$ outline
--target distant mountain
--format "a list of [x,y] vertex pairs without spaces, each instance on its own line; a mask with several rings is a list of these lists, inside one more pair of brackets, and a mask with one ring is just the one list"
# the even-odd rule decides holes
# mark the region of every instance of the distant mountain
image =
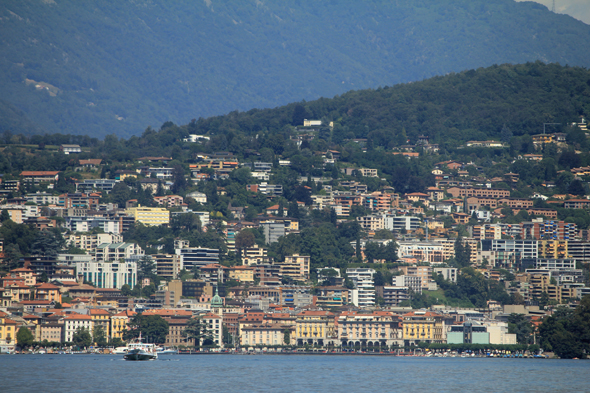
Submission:
[[553,14],[540,4],[507,0],[382,0],[351,2],[304,0],[295,2],[254,0],[249,1],[179,0],[132,0],[83,2],[70,0],[5,0],[0,5],[0,99],[0,131],[10,130],[14,133],[57,132],[101,137],[112,133],[125,137],[140,133],[149,125],[156,127],[166,121],[185,123],[191,119],[258,107],[274,107],[291,102],[334,96],[350,90],[390,85],[501,63],[520,63],[537,60],[580,66],[590,66],[590,52],[585,50],[590,36],[590,27],[568,16]]

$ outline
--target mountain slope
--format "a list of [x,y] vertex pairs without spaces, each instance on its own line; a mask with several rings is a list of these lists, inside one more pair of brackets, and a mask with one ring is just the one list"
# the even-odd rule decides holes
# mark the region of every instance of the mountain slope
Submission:
[[[0,92],[2,97],[45,131],[102,136],[112,133],[123,136],[140,133],[147,125],[157,126],[165,121],[186,122],[190,119],[257,107],[273,107],[295,101],[339,94],[349,90],[420,80],[436,75],[500,63],[518,63],[537,60],[584,66],[590,65],[590,52],[581,50],[590,36],[590,27],[567,16],[553,14],[537,3],[517,3],[511,0],[381,0],[347,3],[305,0],[296,3],[273,1],[161,1],[135,0],[82,2],[69,0],[6,0],[0,6]],[[14,132],[32,132],[9,123],[0,120],[0,131],[11,127]]]

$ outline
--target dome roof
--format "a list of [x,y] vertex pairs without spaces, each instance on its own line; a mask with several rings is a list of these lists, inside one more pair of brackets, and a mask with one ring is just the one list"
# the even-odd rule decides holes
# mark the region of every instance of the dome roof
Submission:
[[219,296],[218,291],[218,287],[216,287],[216,291],[211,301],[211,307],[214,308],[219,308],[223,307],[223,299]]

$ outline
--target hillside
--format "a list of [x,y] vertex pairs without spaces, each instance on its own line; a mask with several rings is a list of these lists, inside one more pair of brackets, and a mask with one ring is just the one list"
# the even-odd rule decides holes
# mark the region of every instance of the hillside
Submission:
[[291,102],[333,96],[347,91],[421,80],[438,75],[502,63],[520,63],[537,60],[583,66],[590,66],[590,53],[583,50],[590,36],[590,26],[564,15],[555,15],[537,3],[518,3],[511,0],[409,0],[339,3],[307,0],[295,3],[272,1],[177,1],[172,3],[160,1],[80,2],[69,0],[8,0],[0,4],[0,95],[7,102],[0,102],[0,113],[11,113],[9,117],[0,117],[0,132],[9,129],[14,133],[44,132],[99,136],[113,133],[125,137],[140,133],[147,125],[158,126],[164,122],[186,123],[192,119],[252,108],[274,107]]
[[457,146],[469,140],[501,139],[501,131],[504,126],[508,127],[514,136],[532,135],[542,133],[544,123],[561,123],[550,127],[550,131],[563,131],[567,124],[579,121],[580,117],[590,115],[590,71],[580,67],[570,67],[537,62],[518,65],[499,65],[432,78],[423,81],[367,90],[351,91],[335,98],[296,103],[272,109],[251,111],[212,117],[189,124],[189,132],[200,134],[225,134],[239,130],[246,133],[257,133],[266,129],[277,132],[287,125],[302,125],[302,118],[319,119],[335,122],[334,130],[329,139],[333,143],[342,143],[345,139],[368,138],[372,146],[387,149],[406,144],[407,139],[415,144],[420,134],[429,136],[431,142]]

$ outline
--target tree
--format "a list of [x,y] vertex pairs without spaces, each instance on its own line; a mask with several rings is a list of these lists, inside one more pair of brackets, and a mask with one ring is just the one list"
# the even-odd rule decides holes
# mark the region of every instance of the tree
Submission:
[[40,255],[49,258],[55,259],[60,251],[65,247],[65,241],[59,229],[54,230],[47,230],[38,232],[35,240],[31,246],[30,253],[34,255]]
[[88,347],[92,345],[92,338],[90,333],[87,329],[83,328],[78,328],[74,333],[72,336],[72,343],[76,346],[82,348]]
[[518,344],[531,344],[532,340],[533,324],[522,314],[511,313],[508,317],[508,321],[509,333],[516,334]]
[[3,209],[0,214],[0,222],[4,222],[8,220],[10,220],[10,215],[8,211],[9,210]]
[[574,195],[578,196],[582,196],[586,194],[583,183],[578,179],[575,179],[569,184],[568,189],[568,193]]
[[504,124],[501,130],[501,141],[506,144],[509,143],[513,135],[511,130]]
[[16,338],[18,346],[24,349],[29,347],[33,344],[34,340],[34,338],[30,330],[27,328],[23,326],[18,330]]
[[183,167],[180,165],[176,165],[173,170],[173,174],[174,180],[172,187],[172,192],[177,193],[185,192],[184,191],[187,186],[187,182],[185,177],[185,173]]
[[145,316],[141,313],[137,313],[128,323],[126,328],[123,333],[123,339],[126,341],[132,340],[138,338],[141,332],[142,337],[146,342],[159,343],[164,343],[168,332],[169,326],[168,322],[158,315],[151,315]]
[[239,253],[241,258],[245,249],[252,247],[255,243],[255,236],[253,232],[247,229],[244,229],[238,233],[235,237],[235,248]]
[[283,341],[285,345],[290,345],[291,343],[291,332],[289,329],[285,329],[283,332]]
[[155,264],[150,256],[143,256],[138,262],[137,271],[138,281],[142,281],[145,278],[151,277],[154,273],[155,268]]
[[365,244],[365,256],[366,256],[369,263],[374,263],[374,259],[379,259],[381,255],[381,248],[380,244],[373,242],[369,242]]
[[93,331],[93,339],[95,344],[100,347],[105,347],[107,344],[107,338],[105,330],[103,326],[98,324],[95,324]]
[[186,335],[187,339],[191,339],[195,340],[195,347],[200,348],[201,344],[206,345],[207,341],[212,341],[213,337],[212,332],[209,328],[205,322],[198,318],[191,318],[188,322],[184,332]]

